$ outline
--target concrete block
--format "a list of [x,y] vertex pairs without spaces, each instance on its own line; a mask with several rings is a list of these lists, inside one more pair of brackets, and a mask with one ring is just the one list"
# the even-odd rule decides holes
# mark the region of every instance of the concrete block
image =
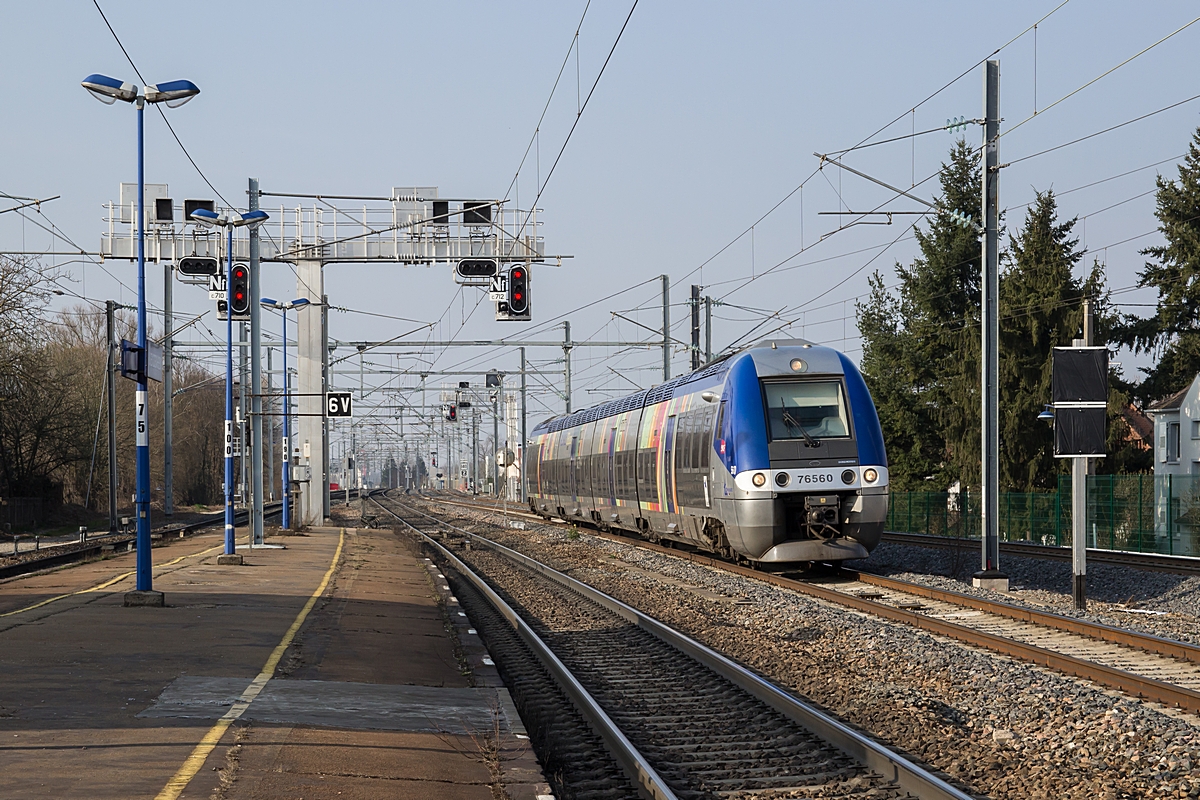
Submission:
[[124,593],[124,607],[164,607],[165,603],[165,597],[163,592],[151,590],[146,591],[140,590],[135,590]]

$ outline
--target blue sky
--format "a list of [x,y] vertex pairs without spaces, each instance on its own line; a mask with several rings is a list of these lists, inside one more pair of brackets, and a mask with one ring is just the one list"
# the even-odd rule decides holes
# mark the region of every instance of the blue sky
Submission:
[[[1060,103],[1054,103],[1195,18],[1194,3],[1042,2],[981,3],[653,2],[640,2],[540,201],[547,251],[574,255],[560,268],[534,268],[532,337],[560,338],[546,322],[567,312],[575,339],[639,339],[645,333],[610,312],[660,326],[657,274],[670,274],[676,337],[685,338],[687,284],[697,282],[730,305],[717,307],[714,338],[719,350],[782,308],[793,333],[861,355],[853,310],[875,268],[894,284],[894,263],[910,261],[916,249],[903,216],[890,226],[857,226],[823,238],[837,223],[821,211],[878,206],[888,191],[827,166],[820,174],[813,154],[850,147],[897,119],[878,139],[981,115],[982,67],[971,68],[1049,13],[1036,29],[996,53],[1001,69],[1002,162],[1010,162],[1200,94],[1194,62],[1200,24],[1190,27]],[[194,160],[223,195],[241,204],[250,175],[267,191],[386,195],[392,186],[438,186],[445,197],[501,197],[507,191],[584,11],[584,3],[212,2],[204,5],[106,0],[103,9],[147,81],[191,78],[203,91],[191,104],[166,112]],[[129,107],[100,105],[78,85],[92,71],[135,80],[132,70],[91,2],[8,3],[0,13],[0,84],[6,119],[0,191],[29,198],[62,195],[36,215],[0,214],[0,250],[49,250],[54,241],[31,221],[51,222],[84,250],[98,250],[105,202],[116,199],[119,182],[136,180],[134,114]],[[1136,251],[1158,241],[1152,192],[1157,171],[1170,175],[1200,120],[1200,99],[1104,135],[1013,165],[1002,172],[1001,202],[1015,231],[1035,190],[1065,191],[1138,170],[1061,196],[1063,217],[1078,215],[1081,243],[1106,266],[1111,288],[1130,287],[1144,259]],[[445,268],[339,265],[326,268],[326,291],[338,307],[431,321],[435,339],[512,336],[515,326],[496,323],[480,291],[459,289]],[[629,12],[629,3],[593,2],[537,140],[540,146],[518,177],[523,206],[546,174]],[[929,199],[953,136],[941,132],[848,154],[847,164]],[[661,351],[609,352],[576,350],[574,402],[577,408],[661,379]],[[213,196],[155,113],[146,113],[147,181],[169,184],[173,198]],[[65,263],[74,292],[96,300],[132,300],[133,264]],[[343,340],[388,339],[413,325],[357,313],[331,312],[331,337]],[[514,350],[423,350],[434,369],[516,368]],[[294,297],[295,278],[285,265],[264,267],[263,294]],[[195,315],[212,306],[201,290],[184,286],[175,293],[179,315]],[[562,406],[547,393],[531,404],[531,418]],[[805,187],[730,246],[736,238],[805,180]],[[150,301],[162,296],[161,269],[149,269]],[[1121,303],[1153,303],[1152,292],[1122,292]],[[408,367],[407,357],[376,353],[375,364]],[[530,356],[544,364],[562,353],[543,349]],[[676,353],[673,373],[685,369],[686,353]],[[612,299],[575,309],[635,285]]]

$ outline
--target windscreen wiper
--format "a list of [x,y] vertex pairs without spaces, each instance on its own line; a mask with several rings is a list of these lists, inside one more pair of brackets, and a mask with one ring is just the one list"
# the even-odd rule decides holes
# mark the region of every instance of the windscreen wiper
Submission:
[[812,447],[820,447],[820,441],[813,437],[804,427],[796,421],[781,403],[782,418],[786,426],[791,430],[798,429],[808,445]]

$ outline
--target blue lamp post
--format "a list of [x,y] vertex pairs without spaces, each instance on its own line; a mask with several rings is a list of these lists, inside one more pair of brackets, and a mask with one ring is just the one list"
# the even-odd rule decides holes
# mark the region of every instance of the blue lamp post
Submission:
[[306,297],[287,302],[276,301],[270,298],[261,298],[260,303],[263,307],[281,310],[283,319],[282,336],[283,366],[283,423],[282,494],[282,529],[290,529],[290,432],[289,377],[287,361],[287,342],[286,323],[288,310],[305,306],[311,303]]
[[111,105],[118,100],[137,105],[137,149],[138,161],[137,230],[138,297],[137,310],[137,346],[140,352],[140,367],[138,371],[135,411],[136,429],[136,532],[137,538],[136,591],[126,596],[126,605],[164,605],[163,594],[153,592],[152,576],[149,472],[150,468],[146,372],[147,344],[144,243],[144,103],[163,103],[172,108],[183,105],[201,91],[195,84],[185,79],[143,87],[140,93],[136,85],[98,74],[91,74],[82,81],[82,86],[100,101]]
[[[190,215],[193,220],[207,226],[225,228],[228,236],[227,245],[226,299],[227,327],[225,411],[224,432],[225,478],[225,525],[224,554],[218,558],[218,564],[241,564],[241,557],[236,554],[233,491],[233,457],[232,438],[233,415],[232,388],[233,384],[232,355],[232,322],[235,311],[233,292],[234,273],[233,260],[233,228],[238,227],[256,227],[269,218],[262,210],[253,210],[243,214],[218,213],[199,208]],[[248,307],[249,298],[245,298]]]

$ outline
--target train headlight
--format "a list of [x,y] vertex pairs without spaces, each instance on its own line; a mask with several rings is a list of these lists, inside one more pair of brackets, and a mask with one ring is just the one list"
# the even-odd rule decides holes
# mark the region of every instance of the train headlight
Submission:
[[775,483],[780,487],[786,487],[790,481],[790,475],[786,472],[778,472],[775,477]]
[[766,482],[766,478],[765,474],[761,472],[756,472],[752,477],[752,482],[754,486],[758,487],[762,487]]
[[844,484],[849,485],[853,484],[856,476],[854,471],[847,469],[842,472],[841,477]]
[[797,358],[790,361],[790,368],[795,372],[805,372],[807,368],[806,363],[802,360]]
[[868,467],[863,473],[864,481],[868,483],[874,483],[879,477],[877,470]]

